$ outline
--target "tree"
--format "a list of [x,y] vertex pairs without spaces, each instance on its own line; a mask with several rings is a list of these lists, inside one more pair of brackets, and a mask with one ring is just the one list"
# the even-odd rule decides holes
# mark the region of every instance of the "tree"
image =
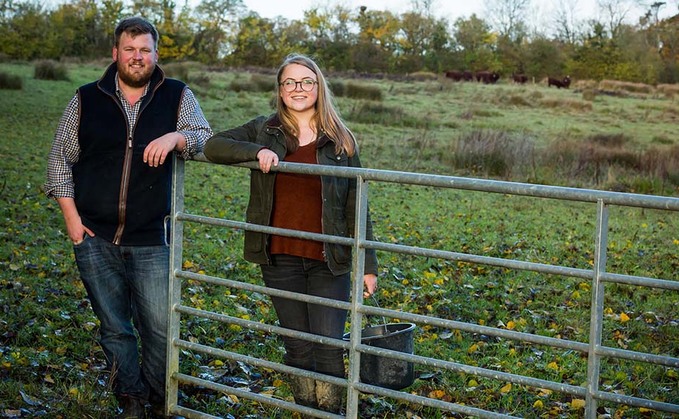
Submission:
[[571,44],[575,44],[581,32],[578,29],[578,21],[576,18],[579,0],[563,0],[559,2],[554,10],[553,18],[556,30],[555,29],[557,40]]
[[601,14],[611,38],[617,38],[618,33],[625,21],[633,6],[629,0],[597,0],[597,6]]
[[356,19],[359,29],[357,44],[354,50],[352,50],[352,68],[361,72],[386,72],[393,68],[393,64],[397,47],[397,40],[400,24],[399,19],[390,12],[386,11],[370,11],[363,5]]
[[350,29],[353,17],[349,9],[339,4],[332,8],[313,8],[304,12],[304,19],[302,23],[309,29],[310,35],[307,44],[309,52],[314,55],[328,69],[347,69],[350,65],[350,55],[345,53],[352,48],[355,38]]
[[169,0],[162,0],[162,5],[164,13],[161,21],[158,25],[158,30],[160,34],[159,49],[160,60],[182,60],[186,59],[193,54],[193,33],[191,29],[191,23],[188,6],[184,6],[176,17],[174,13],[175,5],[173,1]]
[[91,0],[81,0],[71,3],[61,4],[52,12],[48,14],[48,24],[44,29],[44,55],[49,58],[72,57],[84,57],[89,58],[100,57],[110,52],[110,47],[104,38],[101,30],[99,11],[95,2]]
[[495,49],[497,37],[491,33],[489,25],[474,14],[467,19],[461,18],[456,20],[453,26],[453,31],[460,63],[463,68],[471,70],[481,70],[497,68],[495,53]]
[[487,16],[500,36],[504,37],[513,42],[519,42],[526,32],[526,25],[525,21],[526,13],[531,3],[531,0],[486,0],[485,7]]
[[48,25],[48,17],[41,3],[37,2],[20,2],[13,6],[7,23],[0,26],[0,53],[5,54],[9,57],[15,59],[31,60],[38,58],[55,58],[50,56],[45,55],[44,46],[44,41],[45,29]]
[[202,0],[195,10],[196,25],[194,43],[194,56],[202,62],[215,63],[227,56],[233,49],[232,43],[238,32],[239,18],[244,13],[245,7],[242,0]]

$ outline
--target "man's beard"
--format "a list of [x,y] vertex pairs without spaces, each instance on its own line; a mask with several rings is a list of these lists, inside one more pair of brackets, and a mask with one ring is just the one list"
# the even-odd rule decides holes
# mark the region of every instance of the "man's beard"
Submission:
[[117,66],[118,72],[118,76],[123,83],[131,87],[136,88],[144,87],[148,83],[155,68],[153,64],[148,72],[148,66],[144,67],[144,72],[140,73],[129,73],[127,66],[118,62]]

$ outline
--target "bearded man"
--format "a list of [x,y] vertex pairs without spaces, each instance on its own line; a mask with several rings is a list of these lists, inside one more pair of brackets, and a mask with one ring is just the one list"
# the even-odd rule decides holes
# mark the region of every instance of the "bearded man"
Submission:
[[122,19],[116,27],[112,52],[113,62],[99,80],[80,87],[66,108],[57,129],[49,156],[45,189],[47,196],[56,199],[63,214],[67,235],[73,244],[76,263],[93,309],[100,323],[99,338],[111,374],[114,392],[119,404],[119,418],[143,418],[150,404],[152,412],[160,416],[164,412],[169,280],[169,222],[173,152],[188,160],[201,150],[212,132],[193,93],[183,82],[167,78],[158,64],[158,32],[151,23],[140,17]]

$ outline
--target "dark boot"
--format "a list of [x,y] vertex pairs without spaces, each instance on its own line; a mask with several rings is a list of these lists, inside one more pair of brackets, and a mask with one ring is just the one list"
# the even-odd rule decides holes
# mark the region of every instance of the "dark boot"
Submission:
[[339,414],[343,406],[343,396],[345,392],[344,387],[321,381],[316,381],[315,389],[316,391],[316,398],[319,408],[326,411]]
[[[318,407],[316,400],[316,382],[311,378],[293,375],[289,375],[289,385],[296,403],[299,405],[316,408]],[[302,418],[310,418],[312,416],[302,415]]]
[[141,419],[145,418],[145,407],[146,403],[141,399],[133,396],[127,395],[121,395],[117,396],[119,407],[122,411],[117,415],[117,419]]

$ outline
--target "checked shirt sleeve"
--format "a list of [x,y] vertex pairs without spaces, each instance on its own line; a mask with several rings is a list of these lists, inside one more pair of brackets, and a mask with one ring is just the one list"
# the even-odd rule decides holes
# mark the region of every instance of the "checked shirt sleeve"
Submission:
[[72,172],[72,166],[79,160],[80,150],[78,139],[79,103],[77,94],[71,100],[65,109],[56,131],[51,149],[48,157],[47,178],[44,188],[46,195],[51,198],[74,197],[74,186]]
[[196,98],[192,91],[187,87],[185,90],[180,106],[179,115],[177,123],[177,131],[185,137],[186,141],[186,146],[180,156],[186,160],[193,158],[198,153],[202,152],[206,142],[212,135],[212,130],[204,115]]

